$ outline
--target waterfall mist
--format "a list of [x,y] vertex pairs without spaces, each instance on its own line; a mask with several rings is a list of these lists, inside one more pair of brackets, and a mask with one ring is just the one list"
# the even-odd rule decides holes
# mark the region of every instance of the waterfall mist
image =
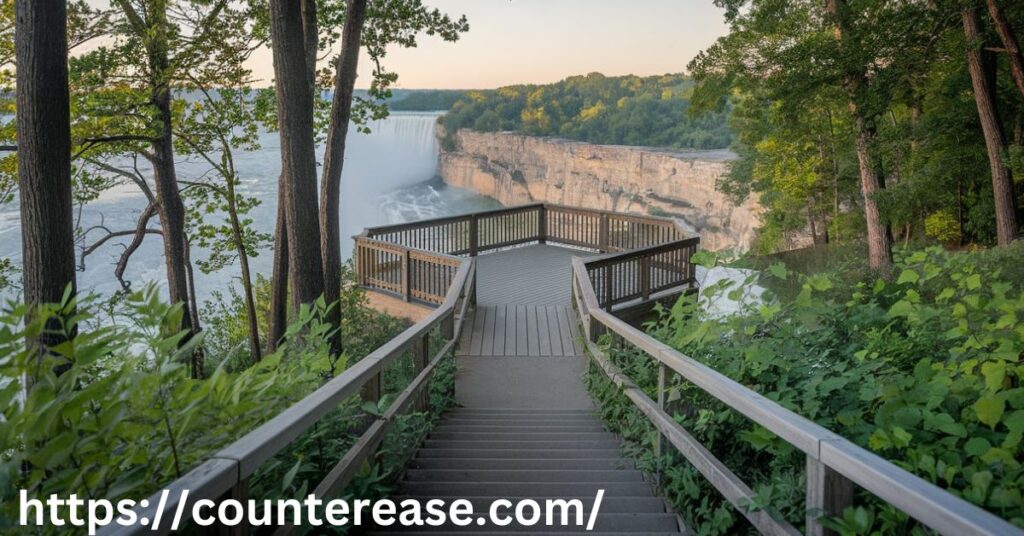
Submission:
[[[460,189],[447,187],[435,179],[438,155],[435,127],[439,113],[392,113],[389,118],[370,123],[370,134],[359,133],[352,125],[346,141],[345,164],[342,177],[341,216],[343,256],[348,259],[352,250],[351,238],[365,227],[458,213],[496,206],[494,201]],[[248,215],[255,230],[273,234],[276,210],[277,182],[281,164],[279,136],[265,131],[260,137],[261,149],[249,152],[235,151],[235,164],[242,180],[237,192],[262,201]],[[122,184],[104,192],[99,199],[88,204],[81,211],[80,226],[84,231],[91,228],[84,243],[89,244],[106,234],[99,226],[114,231],[132,230],[147,201],[134,184]],[[110,240],[86,259],[84,270],[78,273],[79,288],[109,295],[121,288],[113,274],[115,265],[130,237]],[[125,277],[136,289],[151,281],[164,286],[166,279],[161,236],[148,235],[129,263]],[[17,265],[21,264],[20,218],[16,201],[0,207],[0,255],[11,259]],[[236,263],[215,273],[202,274],[196,265],[196,285],[199,300],[207,299],[214,290],[224,291],[237,282],[239,271]],[[178,171],[180,183],[196,180],[209,170],[198,160],[179,157]],[[272,257],[268,246],[251,260],[253,271],[270,278]],[[192,246],[192,263],[207,257],[208,251]],[[219,224],[224,215],[208,214],[203,217]],[[322,161],[323,147],[318,147],[318,162]],[[159,227],[155,217],[149,227]],[[146,175],[148,168],[139,168]]]

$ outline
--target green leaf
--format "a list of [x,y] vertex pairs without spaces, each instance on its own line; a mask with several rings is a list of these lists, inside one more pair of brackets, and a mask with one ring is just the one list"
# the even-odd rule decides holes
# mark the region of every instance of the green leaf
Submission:
[[972,274],[965,279],[966,286],[969,290],[973,290],[977,289],[981,287],[981,279],[980,274]]
[[979,420],[993,429],[998,424],[1003,415],[1005,402],[1002,398],[994,395],[988,395],[980,399],[972,406],[976,413]]
[[981,371],[985,379],[986,388],[992,392],[999,390],[1003,385],[1006,374],[1006,363],[1002,361],[990,361],[982,364]]
[[784,280],[788,278],[789,273],[784,264],[780,263],[774,263],[768,267],[768,271],[775,277]]
[[301,465],[301,458],[295,464],[285,475],[282,482],[282,491],[286,491],[290,488],[293,481]]
[[916,283],[920,280],[920,275],[915,271],[909,268],[903,270],[900,276],[897,281],[897,284],[910,283]]
[[973,456],[979,457],[988,452],[992,445],[987,439],[979,437],[973,437],[964,444],[964,450],[969,454]]

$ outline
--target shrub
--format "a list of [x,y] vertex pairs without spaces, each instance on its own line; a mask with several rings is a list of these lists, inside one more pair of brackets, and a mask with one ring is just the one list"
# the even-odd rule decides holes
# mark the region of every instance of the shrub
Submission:
[[[755,391],[873,451],[925,479],[1020,526],[1024,526],[1024,469],[1021,465],[1024,430],[1024,389],[1021,384],[1024,343],[1024,281],[1004,278],[1000,269],[979,270],[979,265],[993,267],[993,254],[952,254],[935,248],[898,255],[894,280],[868,279],[848,285],[837,286],[838,275],[827,273],[800,275],[776,264],[761,279],[767,286],[773,278],[799,282],[800,292],[788,299],[773,298],[734,317],[714,318],[702,312],[701,303],[683,298],[649,327],[650,333],[695,359],[709,365]],[[751,507],[765,509],[800,526],[803,520],[804,455],[771,433],[747,420],[695,387],[676,378],[669,385],[669,401],[676,419],[753,488],[758,500]],[[666,457],[663,485],[667,495],[703,535],[749,531],[747,524],[693,468],[676,456]],[[863,493],[857,496],[857,507],[830,521],[844,533],[899,534],[921,530],[903,514]],[[648,449],[655,436],[602,377],[589,381],[611,423],[636,441],[650,468],[655,462]],[[650,358],[627,348],[610,352],[615,362],[649,393],[654,394],[658,371]],[[703,289],[709,295],[735,292],[733,286]]]

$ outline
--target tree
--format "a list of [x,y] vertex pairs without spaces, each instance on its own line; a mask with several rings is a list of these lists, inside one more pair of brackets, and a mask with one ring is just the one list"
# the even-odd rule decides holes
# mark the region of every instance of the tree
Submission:
[[[311,82],[315,114],[327,107],[320,88],[332,87],[325,157],[318,222],[324,291],[329,305],[334,301],[340,284],[341,246],[339,211],[345,139],[350,121],[362,131],[368,131],[367,121],[388,117],[387,100],[398,75],[385,69],[383,63],[389,46],[416,47],[418,34],[436,35],[447,41],[454,41],[469,28],[464,16],[455,20],[436,9],[428,9],[418,0],[394,0],[386,2],[367,2],[353,6],[344,0],[334,0],[315,4],[312,0],[304,0],[299,10],[306,58],[305,68]],[[284,249],[291,249],[293,237],[284,210],[279,210],[275,234],[274,276],[272,283],[268,349],[284,334],[287,288],[284,283],[284,273],[292,282],[292,308],[302,302],[295,291],[297,274],[291,258],[284,258]],[[359,46],[366,50],[373,64],[372,77],[367,97],[353,97]],[[285,199],[292,189],[286,175],[282,172],[279,196],[281,206],[291,206]],[[340,55],[333,58],[325,68],[317,69],[318,63],[325,55],[331,55],[339,39],[343,41]],[[335,352],[341,351],[340,333],[331,341]],[[335,310],[329,310],[332,322],[342,322]],[[323,131],[317,130],[314,137],[319,140]]]
[[[65,292],[75,293],[76,288],[71,190],[71,169],[70,100],[68,86],[67,2],[63,0],[17,0],[15,4],[16,94],[19,193],[23,250],[23,288],[25,301],[32,307],[62,302]],[[53,347],[68,338],[65,328],[56,321],[37,341],[42,348]]]
[[977,107],[990,164],[995,210],[998,244],[1005,245],[1010,243],[1017,237],[1016,201],[1010,169],[1006,162],[1005,137],[995,109],[995,93],[988,78],[982,56],[980,30],[976,9],[972,7],[965,7],[961,11],[965,36],[967,40],[967,63],[971,78],[975,102]]
[[1003,44],[1003,48],[1008,57],[1012,76],[1015,84],[1022,97],[1024,97],[1024,55],[1021,51],[1020,46],[1014,31],[1009,23],[1005,12],[997,0],[986,0],[987,8],[998,35]]
[[289,257],[288,264],[293,293],[299,303],[311,303],[323,295],[324,282],[317,205],[316,163],[313,134],[314,100],[307,69],[306,42],[304,37],[302,4],[284,0],[270,0],[270,26],[273,54],[278,121],[281,143],[283,197]]
[[[362,31],[366,13],[367,0],[348,0],[343,31],[341,55],[337,58],[335,82],[325,151],[323,176],[321,180],[320,207],[320,234],[323,263],[325,298],[328,303],[335,303],[340,297],[341,251],[340,210],[341,178],[344,162],[345,143],[351,118],[353,96],[358,64]],[[332,349],[336,354],[342,351],[341,329],[332,336]],[[336,307],[331,310],[329,320],[336,325],[341,324],[340,309]]]
[[[866,102],[870,96],[865,65],[851,62],[842,75],[842,82],[849,98],[848,106],[853,117],[856,136],[855,144],[860,168],[861,190],[867,228],[867,237],[869,264],[871,268],[887,273],[891,268],[892,262],[891,239],[889,230],[884,225],[876,197],[884,185],[879,169],[880,162],[875,155],[873,145],[878,132],[874,123],[877,112],[873,113],[869,110]],[[851,47],[849,34],[851,25],[849,8],[845,0],[826,0],[826,9],[832,18],[841,50]]]

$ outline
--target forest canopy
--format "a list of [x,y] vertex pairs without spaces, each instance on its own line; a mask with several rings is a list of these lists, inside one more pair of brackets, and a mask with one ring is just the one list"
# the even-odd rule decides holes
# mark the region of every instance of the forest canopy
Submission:
[[471,91],[455,102],[442,120],[450,135],[462,127],[486,132],[513,131],[536,136],[553,136],[601,144],[666,147],[686,149],[720,149],[728,147],[731,141],[727,108],[695,117],[688,113],[694,84],[690,77],[680,74],[644,77],[632,76],[607,77],[597,72],[582,76],[572,76],[554,84],[538,85],[514,85],[486,91]]

